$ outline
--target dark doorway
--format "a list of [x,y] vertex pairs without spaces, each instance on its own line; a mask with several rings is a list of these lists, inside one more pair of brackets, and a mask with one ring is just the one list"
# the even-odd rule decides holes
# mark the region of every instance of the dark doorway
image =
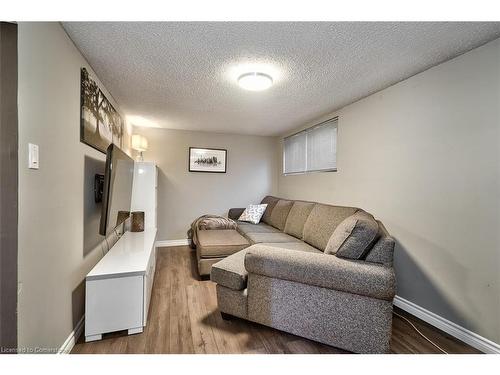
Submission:
[[12,23],[0,22],[0,153],[0,288],[0,353],[13,353],[17,347],[17,283],[18,241],[17,237],[18,223],[18,115],[17,100],[18,84],[17,79],[18,75],[17,38],[17,25]]

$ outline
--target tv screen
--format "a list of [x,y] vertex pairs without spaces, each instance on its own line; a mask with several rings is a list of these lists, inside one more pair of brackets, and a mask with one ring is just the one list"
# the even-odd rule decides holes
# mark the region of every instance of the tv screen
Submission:
[[114,229],[125,221],[130,216],[132,189],[134,170],[134,161],[130,157],[114,144],[111,144],[107,149],[105,170],[104,181],[102,210],[100,224],[100,234],[106,236],[111,233]]

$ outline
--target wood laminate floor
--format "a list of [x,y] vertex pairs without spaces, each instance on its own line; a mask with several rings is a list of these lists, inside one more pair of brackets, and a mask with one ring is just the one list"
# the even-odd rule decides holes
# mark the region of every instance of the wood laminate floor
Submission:
[[[187,246],[158,248],[157,265],[147,326],[142,334],[128,336],[125,331],[104,335],[101,341],[85,343],[82,335],[71,353],[189,353],[193,354],[212,353],[294,353],[313,354],[328,353],[333,354],[348,353],[342,350],[296,336],[254,323],[238,319],[223,321],[217,308],[215,285],[212,281],[200,281],[196,269],[196,258],[194,252]],[[438,349],[423,338],[404,320],[394,314],[391,353],[440,353]],[[475,349],[399,309],[395,308],[395,312],[408,318],[428,337],[449,353],[479,353]]]

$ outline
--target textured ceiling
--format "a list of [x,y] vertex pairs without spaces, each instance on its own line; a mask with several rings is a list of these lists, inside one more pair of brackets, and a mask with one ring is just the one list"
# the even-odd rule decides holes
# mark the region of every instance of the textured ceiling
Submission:
[[[305,123],[485,43],[500,36],[500,23],[335,23],[206,23],[123,23],[79,22],[75,23],[63,23],[63,27],[94,69],[101,80],[126,114],[143,118],[134,120],[136,125],[149,122],[153,126],[169,128],[263,135],[276,135]],[[275,82],[271,89],[263,92],[251,92],[240,89],[236,82],[237,75],[255,69],[272,75]]]

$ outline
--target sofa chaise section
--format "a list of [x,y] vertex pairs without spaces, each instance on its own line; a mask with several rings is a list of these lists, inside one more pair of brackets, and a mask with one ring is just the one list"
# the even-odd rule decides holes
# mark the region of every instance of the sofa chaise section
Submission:
[[197,237],[198,242],[196,249],[198,268],[200,275],[209,275],[212,265],[220,260],[249,246],[250,244],[247,239],[240,234],[237,230],[231,229],[224,229],[222,230],[202,230],[198,232]]
[[[389,349],[392,321],[392,303],[395,293],[395,277],[392,265],[394,241],[381,222],[359,208],[326,205],[313,202],[294,201],[283,205],[278,198],[266,197],[267,201],[274,203],[273,207],[289,211],[273,217],[286,218],[285,222],[279,220],[281,231],[272,220],[273,214],[268,214],[267,222],[256,224],[239,223],[238,230],[252,245],[212,265],[211,279],[216,283],[219,310],[224,314],[232,315],[350,351],[361,353],[386,353]],[[332,243],[342,244],[338,236],[350,224],[357,224],[360,219],[369,221],[373,239],[364,242],[364,248],[359,251],[332,251]],[[341,254],[358,254],[358,258],[352,259],[343,258]],[[346,244],[361,244],[363,241],[345,241]]]
[[392,301],[395,291],[395,277],[392,268],[380,264],[340,259],[320,252],[315,253],[278,248],[271,245],[256,244],[213,265],[211,279],[217,283],[218,306],[222,313],[232,315],[343,349],[359,353],[385,353],[389,350],[392,322]]

